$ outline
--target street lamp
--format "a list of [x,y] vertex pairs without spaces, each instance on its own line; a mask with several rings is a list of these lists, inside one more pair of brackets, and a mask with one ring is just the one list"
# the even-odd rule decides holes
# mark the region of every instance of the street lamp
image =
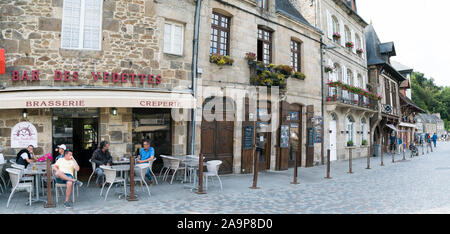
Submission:
[[117,108],[112,108],[112,114],[113,116],[117,116],[118,115],[118,111]]
[[27,119],[28,115],[27,109],[24,109],[22,113],[22,117],[25,119]]

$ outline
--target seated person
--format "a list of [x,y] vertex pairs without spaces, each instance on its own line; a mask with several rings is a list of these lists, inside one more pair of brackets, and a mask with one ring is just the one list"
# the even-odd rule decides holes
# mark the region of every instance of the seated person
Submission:
[[67,209],[71,207],[69,200],[73,188],[73,184],[78,185],[81,187],[83,183],[75,179],[74,178],[74,170],[79,171],[80,168],[73,156],[72,152],[69,150],[67,150],[64,155],[64,157],[58,159],[54,166],[53,170],[55,171],[56,182],[60,184],[66,184],[66,195],[64,205]]
[[[144,140],[143,143],[143,147],[140,152],[136,161],[138,164],[149,163],[149,162],[154,160],[154,158],[155,152],[153,147],[150,147],[150,140]],[[153,183],[153,182],[150,170],[148,167],[145,176],[149,179],[151,184]]]
[[64,157],[65,152],[67,148],[64,144],[57,146],[58,155],[55,160],[55,162],[58,161],[59,158]]
[[37,162],[37,159],[34,154],[34,146],[32,145],[30,145],[26,148],[28,149],[23,149],[17,154],[16,163],[22,165],[26,168],[27,167],[29,163]]
[[102,141],[100,144],[99,148],[97,148],[94,152],[91,158],[91,161],[95,163],[96,167],[95,172],[96,175],[97,173],[97,185],[102,188],[102,184],[104,180],[104,171],[99,167],[103,165],[110,166],[112,165],[112,157],[110,153],[109,152],[109,143],[106,141]]

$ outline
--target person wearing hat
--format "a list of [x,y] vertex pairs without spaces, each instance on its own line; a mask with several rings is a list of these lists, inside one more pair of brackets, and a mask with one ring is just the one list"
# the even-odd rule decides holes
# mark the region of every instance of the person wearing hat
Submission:
[[59,154],[56,158],[55,161],[55,162],[58,161],[59,158],[64,157],[65,153],[65,152],[67,149],[66,145],[64,144],[57,146],[57,150]]

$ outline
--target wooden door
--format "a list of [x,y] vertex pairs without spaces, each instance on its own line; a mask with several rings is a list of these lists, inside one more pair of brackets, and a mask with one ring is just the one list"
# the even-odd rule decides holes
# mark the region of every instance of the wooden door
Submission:
[[233,172],[233,146],[234,124],[233,118],[234,116],[234,111],[226,103],[230,100],[221,100],[212,98],[205,101],[205,104],[212,101],[217,103],[214,105],[226,105],[228,108],[217,107],[213,107],[212,112],[215,116],[214,120],[206,120],[204,115],[203,118],[201,132],[201,153],[206,157],[205,161],[216,160],[221,160],[222,164],[219,170],[219,174],[229,174]]
[[290,104],[286,102],[283,102],[280,116],[280,120],[281,124],[278,133],[278,145],[277,166],[277,170],[286,170],[295,166],[295,157],[297,157],[297,165],[301,166],[302,153],[301,149],[302,143],[302,118],[301,120],[302,112],[302,107],[297,104]]

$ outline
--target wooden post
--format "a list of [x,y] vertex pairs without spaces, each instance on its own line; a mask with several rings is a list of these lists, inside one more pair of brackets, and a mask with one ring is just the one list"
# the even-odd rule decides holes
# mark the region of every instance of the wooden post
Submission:
[[394,145],[394,149],[392,154],[391,152],[392,158],[392,163],[395,163],[395,158],[394,160],[396,149],[395,151],[396,145]]
[[135,196],[134,191],[134,167],[135,163],[134,161],[134,157],[132,154],[130,157],[130,190],[130,196],[127,197],[127,200],[130,201],[138,201],[138,198]]
[[406,160],[405,153],[405,149],[403,147],[403,159],[401,160],[405,161]]
[[330,154],[330,149],[328,149],[327,152],[327,168],[326,177],[324,178],[329,179],[331,179],[330,174],[331,161],[330,156],[331,152]]
[[421,146],[422,150],[422,155],[424,155],[424,147],[422,142]]
[[46,164],[47,169],[46,173],[47,179],[47,201],[44,205],[44,208],[52,208],[56,207],[56,205],[52,203],[52,199],[51,184],[51,176],[52,172],[50,159],[48,158],[46,159],[47,165]]
[[381,149],[380,150],[380,156],[381,162],[380,166],[384,166],[383,157],[383,153]]
[[203,191],[203,154],[200,154],[199,157],[199,174],[198,178],[199,178],[198,184],[198,188],[196,194],[205,194],[207,193]]
[[[298,167],[297,160],[298,162],[297,157],[298,156],[297,153],[294,157],[294,179],[292,183],[290,184],[299,184],[298,181]],[[293,147],[291,146],[290,146],[291,148]],[[291,151],[292,153],[292,150]]]
[[353,174],[352,169],[352,148],[350,148],[349,151],[349,172],[347,173],[352,174]]
[[373,153],[372,150],[373,150],[373,146],[371,146],[373,145],[369,146],[369,150],[367,158],[367,168],[365,169],[371,169],[370,166],[370,158]]

